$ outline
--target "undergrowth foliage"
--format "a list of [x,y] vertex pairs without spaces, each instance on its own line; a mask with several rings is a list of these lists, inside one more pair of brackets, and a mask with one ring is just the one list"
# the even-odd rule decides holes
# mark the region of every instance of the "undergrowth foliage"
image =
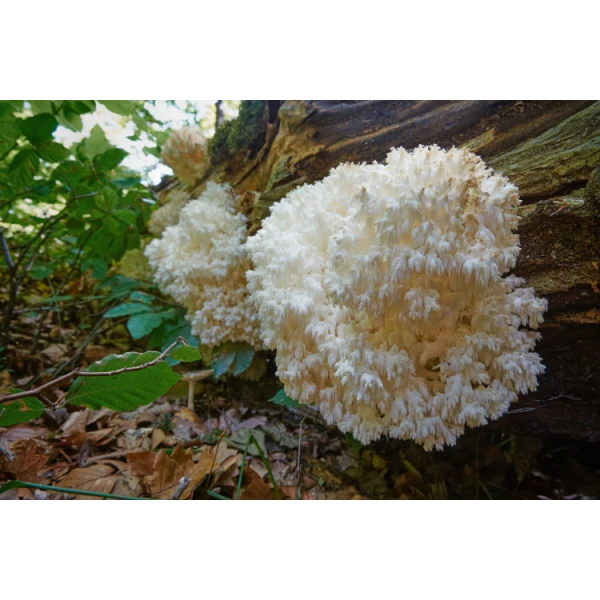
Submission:
[[[127,253],[140,252],[151,214],[158,205],[153,191],[143,184],[139,174],[121,165],[128,153],[112,145],[99,125],[93,127],[88,136],[68,146],[55,137],[59,125],[78,133],[83,128],[82,116],[94,113],[101,104],[134,130],[131,140],[144,134],[151,143],[144,151],[159,158],[168,134],[163,126],[155,120],[144,101],[7,101],[0,102],[0,247],[3,259],[0,265],[0,293],[5,297],[0,332],[0,367],[10,374],[16,350],[9,334],[16,315],[33,320],[38,328],[31,353],[36,351],[43,325],[53,318],[59,320],[71,310],[76,315],[83,305],[92,306],[100,317],[94,326],[82,319],[74,333],[90,333],[73,358],[61,361],[42,374],[46,383],[28,391],[9,386],[0,387],[0,426],[8,426],[39,418],[47,404],[54,408],[65,403],[123,411],[152,402],[182,377],[171,368],[181,362],[197,362],[203,359],[182,308],[160,297],[151,282],[119,275],[118,263]],[[124,325],[132,340],[146,346],[149,351],[111,354],[84,370],[74,369],[86,347],[100,333]],[[206,362],[216,377],[244,374],[256,358],[252,347],[242,342],[205,350]],[[60,403],[44,400],[43,389],[76,377]],[[51,297],[34,300],[23,296],[23,291],[37,285],[49,291]],[[86,279],[87,295],[71,289]],[[33,387],[39,375],[25,387]]]

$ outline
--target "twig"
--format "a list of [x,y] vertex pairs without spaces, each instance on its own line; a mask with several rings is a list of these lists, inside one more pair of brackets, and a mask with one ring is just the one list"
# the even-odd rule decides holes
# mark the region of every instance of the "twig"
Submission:
[[181,343],[185,345],[189,345],[184,338],[178,337],[167,349],[154,359],[147,363],[133,367],[125,367],[116,370],[105,372],[96,372],[82,371],[76,369],[64,375],[42,385],[32,390],[26,391],[4,396],[0,399],[0,403],[6,402],[20,398],[33,396],[38,394],[45,389],[58,384],[72,377],[81,376],[87,377],[94,376],[113,376],[128,372],[133,372],[145,369],[155,365],[166,357],[172,349]]
[[187,486],[190,482],[190,480],[187,476],[183,476],[179,481],[177,487],[174,492],[172,498],[174,500],[179,500],[181,496],[181,495]]
[[2,227],[0,227],[0,247],[5,260],[10,270],[14,269],[14,263],[4,235],[4,231]]

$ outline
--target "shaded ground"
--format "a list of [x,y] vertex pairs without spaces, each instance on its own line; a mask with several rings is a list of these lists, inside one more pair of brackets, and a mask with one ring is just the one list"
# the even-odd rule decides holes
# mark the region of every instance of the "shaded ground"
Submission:
[[[118,495],[170,499],[206,498],[208,490],[229,498],[236,496],[244,449],[250,432],[264,450],[279,490],[284,498],[319,499],[380,499],[596,498],[600,489],[599,445],[545,443],[537,439],[502,435],[490,431],[472,432],[461,439],[456,447],[428,454],[413,444],[383,441],[365,448],[324,424],[316,413],[276,406],[254,398],[239,384],[204,384],[208,390],[198,395],[195,413],[186,408],[185,401],[166,397],[133,413],[60,409],[33,423],[0,429],[0,480],[14,479]],[[266,468],[254,446],[250,445],[241,490],[241,499],[276,498]],[[73,498],[74,494],[58,494],[43,490],[18,489],[6,492],[1,497],[30,499]]]

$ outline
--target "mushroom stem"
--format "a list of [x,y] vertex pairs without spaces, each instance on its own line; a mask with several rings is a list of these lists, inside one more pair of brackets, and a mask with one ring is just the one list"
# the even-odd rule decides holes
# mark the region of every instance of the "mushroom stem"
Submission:
[[195,387],[196,381],[199,381],[205,379],[213,374],[215,372],[212,369],[194,372],[189,372],[184,374],[183,379],[188,382],[188,408],[194,412],[195,406],[194,400],[195,398]]

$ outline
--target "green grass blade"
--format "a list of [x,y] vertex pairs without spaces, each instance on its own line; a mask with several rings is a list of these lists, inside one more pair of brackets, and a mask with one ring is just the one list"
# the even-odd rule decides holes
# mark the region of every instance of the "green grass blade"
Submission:
[[277,500],[281,500],[281,496],[280,491],[276,483],[269,464],[265,455],[262,449],[252,434],[249,434],[245,448],[241,465],[236,494],[236,500],[240,498],[243,472],[250,443],[252,442],[256,448],[263,463],[267,471],[270,480],[273,486]]
[[6,483],[0,487],[0,493],[2,493],[17,488],[22,488],[39,489],[53,492],[106,498],[124,500],[152,500],[152,498],[123,496],[105,493],[88,491],[69,488],[65,488],[16,480],[13,480]]
[[241,492],[242,481],[243,473],[245,466],[248,451],[252,436],[252,434],[249,434],[243,455],[242,463],[241,464],[240,471],[235,500],[239,500]]

